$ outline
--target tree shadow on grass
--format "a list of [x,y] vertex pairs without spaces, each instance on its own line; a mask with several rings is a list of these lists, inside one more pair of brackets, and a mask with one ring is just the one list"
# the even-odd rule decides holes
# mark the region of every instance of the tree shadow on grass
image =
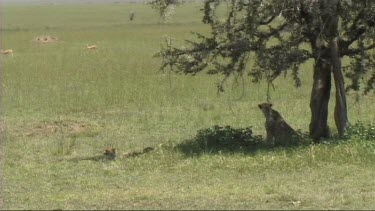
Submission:
[[258,135],[253,135],[251,127],[243,128],[233,128],[230,126],[222,126],[214,125],[213,127],[199,130],[196,136],[191,139],[186,140],[176,146],[176,149],[182,152],[187,156],[199,156],[205,154],[230,154],[237,153],[250,154],[254,154],[260,150],[273,150],[276,148],[292,148],[304,146],[308,146],[312,142],[307,137],[307,135],[300,132],[298,133],[302,136],[297,140],[292,140],[288,146],[281,146],[275,147],[270,145],[266,143],[263,137]]

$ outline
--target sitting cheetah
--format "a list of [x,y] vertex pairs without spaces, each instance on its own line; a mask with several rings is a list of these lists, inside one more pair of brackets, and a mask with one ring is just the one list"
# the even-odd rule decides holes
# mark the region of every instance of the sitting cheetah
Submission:
[[266,119],[265,125],[267,134],[266,140],[267,144],[269,144],[272,146],[287,146],[293,141],[300,138],[300,135],[292,128],[287,124],[280,114],[280,113],[273,109],[272,108],[272,104],[270,103],[263,103],[258,105],[258,106],[262,111]]

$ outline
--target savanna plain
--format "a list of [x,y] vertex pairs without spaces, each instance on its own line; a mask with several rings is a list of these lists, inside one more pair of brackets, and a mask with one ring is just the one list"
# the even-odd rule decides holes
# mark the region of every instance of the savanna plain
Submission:
[[[160,59],[153,55],[159,51],[165,35],[172,36],[174,46],[188,45],[183,40],[195,38],[191,31],[207,34],[210,29],[202,23],[201,3],[190,3],[179,6],[170,20],[161,25],[158,13],[145,4],[118,4],[44,5],[6,5],[1,8],[2,35],[1,42],[4,49],[13,49],[15,55],[1,55],[2,87],[2,118],[6,126],[1,141],[2,155],[2,187],[3,209],[375,209],[375,139],[364,140],[355,136],[339,142],[334,138],[320,144],[311,144],[290,148],[280,148],[230,152],[182,150],[180,146],[188,140],[193,140],[199,130],[210,128],[215,125],[243,128],[250,127],[255,135],[265,136],[264,117],[256,105],[266,101],[267,84],[263,82],[254,84],[248,76],[238,79],[232,78],[227,81],[224,93],[218,93],[215,84],[221,80],[221,76],[202,74],[194,76],[179,75],[159,71]],[[291,76],[281,77],[275,81],[275,89],[270,92],[274,106],[294,128],[307,133],[310,119],[309,106],[313,60],[302,66],[302,87],[294,88]],[[359,121],[372,123],[375,118],[374,93],[359,97],[353,93],[348,93],[349,118],[352,123]],[[113,161],[84,159],[89,157],[101,155],[106,147],[115,147],[120,154],[149,147],[154,147],[155,151],[131,158],[119,157]],[[39,36],[49,36],[58,38],[46,43],[36,41]],[[87,49],[86,44],[99,46],[95,51]],[[331,111],[329,124],[334,129],[333,115]],[[128,20],[131,11],[136,12],[133,21]],[[329,106],[332,112],[334,105],[333,98]]]

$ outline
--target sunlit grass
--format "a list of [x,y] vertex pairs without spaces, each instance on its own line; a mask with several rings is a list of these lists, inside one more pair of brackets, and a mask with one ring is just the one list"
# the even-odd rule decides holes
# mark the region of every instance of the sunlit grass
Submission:
[[[202,22],[198,4],[190,4],[178,7],[175,15],[170,23],[160,25],[157,13],[148,6],[139,4],[118,4],[112,5],[13,6],[3,7],[4,17],[3,46],[14,50],[14,58],[1,56],[3,64],[3,92],[4,118],[6,126],[4,149],[6,156],[4,163],[4,183],[3,192],[6,209],[244,209],[373,209],[375,198],[373,174],[374,144],[370,141],[353,140],[337,144],[322,144],[289,149],[259,150],[252,154],[235,153],[231,154],[205,154],[198,157],[188,156],[174,147],[195,136],[198,130],[217,125],[229,125],[237,128],[251,126],[255,135],[264,135],[264,118],[256,105],[266,100],[266,83],[253,84],[248,76],[244,78],[245,86],[233,84],[231,80],[226,84],[226,91],[218,96],[215,84],[221,77],[202,74],[197,76],[171,75],[159,72],[160,60],[152,56],[158,51],[164,35],[174,37],[176,46],[185,45],[184,40],[194,38],[190,31],[206,33],[210,30]],[[311,89],[312,61],[302,66],[302,88],[294,89],[291,77],[277,79],[271,95],[275,107],[294,128],[307,132],[310,118],[309,103]],[[71,161],[76,157],[100,155],[103,149],[112,146],[123,153],[152,145],[157,148],[154,152],[131,159],[121,158],[113,162]],[[374,121],[374,95],[363,96],[358,103],[351,93],[348,100],[350,120]],[[52,35],[59,38],[59,42],[48,44],[37,44],[32,40],[39,35]],[[95,44],[99,46],[98,51],[88,51],[85,44]],[[128,21],[128,15],[131,10],[136,12],[134,21]],[[334,127],[332,111],[329,124]],[[83,126],[77,129],[75,123]]]

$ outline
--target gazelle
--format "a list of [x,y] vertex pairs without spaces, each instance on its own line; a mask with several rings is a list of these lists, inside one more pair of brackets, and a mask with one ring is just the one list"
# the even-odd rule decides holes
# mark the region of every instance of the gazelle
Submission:
[[8,55],[9,54],[13,56],[13,50],[12,49],[2,50],[1,48],[1,53],[5,55]]

